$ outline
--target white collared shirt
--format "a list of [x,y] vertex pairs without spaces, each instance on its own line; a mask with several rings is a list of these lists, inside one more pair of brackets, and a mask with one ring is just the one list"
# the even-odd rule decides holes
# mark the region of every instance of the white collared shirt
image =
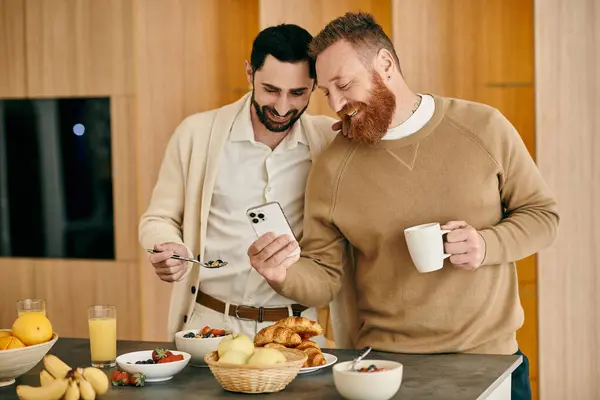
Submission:
[[220,158],[207,225],[205,260],[220,259],[229,262],[228,266],[218,269],[200,269],[200,290],[225,302],[240,305],[275,307],[295,303],[277,294],[251,266],[247,254],[248,247],[257,239],[245,213],[248,208],[273,201],[280,203],[296,236],[301,237],[303,225],[304,199],[307,178],[312,165],[310,149],[300,122],[296,122],[289,133],[273,151],[263,143],[255,141],[250,112],[251,103],[249,98],[235,120]]
[[433,116],[435,109],[435,99],[430,95],[421,95],[422,99],[421,102],[413,114],[405,121],[399,125],[388,130],[387,134],[383,138],[382,140],[394,140],[406,137],[420,130]]

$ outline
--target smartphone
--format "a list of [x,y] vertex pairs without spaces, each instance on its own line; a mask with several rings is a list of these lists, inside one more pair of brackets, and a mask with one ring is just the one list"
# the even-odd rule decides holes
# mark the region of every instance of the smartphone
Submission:
[[[246,214],[257,236],[260,237],[268,232],[272,232],[277,236],[287,234],[297,240],[285,215],[282,208],[278,202],[270,202],[262,205],[249,208],[246,212]],[[290,257],[297,255],[301,252],[299,248],[290,255]]]

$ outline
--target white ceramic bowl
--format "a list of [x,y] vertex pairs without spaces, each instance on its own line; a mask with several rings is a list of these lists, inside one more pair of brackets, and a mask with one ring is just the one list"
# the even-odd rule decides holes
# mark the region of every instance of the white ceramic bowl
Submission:
[[334,384],[339,394],[346,399],[351,400],[387,400],[392,398],[398,391],[402,382],[403,372],[403,365],[397,362],[382,360],[364,360],[356,364],[358,368],[367,367],[372,364],[379,368],[386,368],[386,371],[376,372],[358,372],[349,370],[351,361],[339,363],[333,366],[333,374]]
[[183,336],[188,333],[192,332],[195,334],[199,333],[202,329],[193,329],[177,332],[175,336],[175,343],[177,350],[189,353],[191,356],[191,364],[195,366],[208,366],[204,360],[205,356],[210,353],[218,350],[219,344],[224,337],[208,338],[184,338]]
[[184,369],[191,359],[191,355],[184,352],[170,350],[174,354],[180,354],[184,356],[184,360],[158,364],[135,364],[135,362],[148,360],[152,358],[152,350],[140,351],[123,354],[117,357],[116,362],[120,370],[131,374],[138,373],[144,374],[146,378],[146,382],[160,382],[169,380]]
[[[10,385],[14,383],[16,378],[26,373],[38,364],[58,340],[58,335],[54,332],[52,338],[49,342],[36,345],[28,346],[20,348],[5,350],[0,351],[0,387]],[[11,331],[8,329],[2,329],[1,331]]]

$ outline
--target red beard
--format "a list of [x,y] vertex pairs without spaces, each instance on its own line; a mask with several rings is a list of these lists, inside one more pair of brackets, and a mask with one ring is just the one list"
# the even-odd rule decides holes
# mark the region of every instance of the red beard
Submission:
[[[367,102],[351,102],[345,105],[338,115],[342,121],[343,127],[342,131],[350,134],[351,139],[364,144],[371,145],[380,142],[387,132],[391,123],[396,107],[396,102],[395,97],[391,91],[386,86],[380,76],[376,72],[372,72],[373,87],[369,98]],[[349,117],[348,114],[354,110],[359,112],[353,117]]]

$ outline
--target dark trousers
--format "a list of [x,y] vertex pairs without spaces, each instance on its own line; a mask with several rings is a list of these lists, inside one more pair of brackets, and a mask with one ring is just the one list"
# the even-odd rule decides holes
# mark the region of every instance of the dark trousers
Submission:
[[532,396],[529,375],[529,360],[519,349],[514,355],[521,355],[523,360],[521,364],[513,371],[511,379],[511,400],[531,400]]

